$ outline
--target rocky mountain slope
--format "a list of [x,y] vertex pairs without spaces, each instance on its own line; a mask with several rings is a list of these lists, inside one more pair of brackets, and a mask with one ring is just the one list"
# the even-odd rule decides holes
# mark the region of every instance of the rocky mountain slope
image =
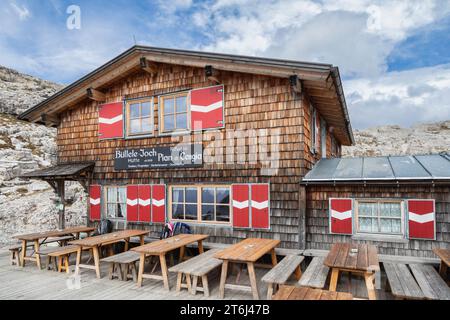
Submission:
[[[24,180],[16,177],[22,173],[50,166],[56,162],[56,145],[55,141],[56,133],[55,129],[18,120],[14,115],[18,114],[59,90],[62,86],[21,74],[9,69],[0,67],[0,205],[0,244],[8,244],[14,241],[10,238],[15,234],[25,233],[57,228],[58,218],[56,207],[52,199],[56,196],[52,189],[47,183],[37,180]],[[66,207],[66,225],[78,225],[86,222],[86,196],[80,184],[75,183],[66,185],[66,198],[70,204]]]
[[64,86],[43,80],[27,75],[22,74],[14,70],[0,66],[0,113],[3,113],[17,115],[57,92]]
[[372,128],[360,131],[354,130],[355,146],[349,147],[344,147],[342,151],[344,157],[369,156],[403,155],[416,154],[424,154],[446,152],[450,152],[450,121],[444,121],[435,123],[424,123],[415,125],[409,128],[404,128],[397,126],[384,126]]

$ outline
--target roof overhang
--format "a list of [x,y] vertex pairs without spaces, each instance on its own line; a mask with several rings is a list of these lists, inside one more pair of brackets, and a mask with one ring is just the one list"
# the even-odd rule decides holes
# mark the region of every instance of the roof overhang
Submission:
[[92,162],[84,162],[80,163],[58,164],[58,165],[20,175],[21,178],[25,178],[38,179],[48,181],[62,180],[69,181],[79,181],[88,179],[92,173],[96,164]]
[[75,106],[88,98],[88,92],[92,92],[92,89],[101,91],[116,82],[131,74],[142,70],[141,58],[144,58],[154,63],[172,64],[204,68],[209,65],[218,70],[265,75],[274,77],[289,78],[296,75],[302,83],[302,87],[322,116],[333,129],[334,136],[344,145],[352,145],[354,140],[341,80],[338,68],[328,64],[313,63],[285,60],[223,54],[139,46],[134,46],[114,59],[58,92],[49,98],[21,114],[19,119],[48,124],[47,119],[57,119],[60,113]]

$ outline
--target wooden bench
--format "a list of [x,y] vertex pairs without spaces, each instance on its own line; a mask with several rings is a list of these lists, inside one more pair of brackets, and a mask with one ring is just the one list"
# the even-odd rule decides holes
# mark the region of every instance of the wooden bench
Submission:
[[320,289],[324,288],[328,275],[329,271],[329,267],[325,266],[324,263],[325,257],[314,257],[303,274],[301,278],[298,283],[301,287],[308,287]]
[[393,295],[395,297],[398,299],[425,299],[425,296],[408,268],[406,264],[395,263],[385,262],[383,264],[387,278],[388,287],[390,288]]
[[110,263],[109,272],[109,278],[111,281],[115,277],[122,281],[127,281],[131,277],[135,283],[137,280],[137,269],[136,262],[140,260],[140,254],[137,252],[131,251],[127,251],[122,253],[104,258],[99,261],[103,262]]
[[[209,297],[209,288],[207,275],[214,269],[222,265],[222,260],[214,258],[214,255],[220,251],[220,249],[211,249],[202,254],[196,256],[188,260],[170,268],[169,272],[177,273],[177,284],[176,291],[179,292],[183,288],[187,288],[189,292],[195,295],[197,291],[203,291],[205,297]],[[197,288],[199,276],[201,278],[202,286],[203,287]],[[183,283],[183,276],[186,280],[186,284]],[[191,276],[193,277],[191,286]]]
[[77,253],[78,249],[78,246],[74,246],[70,245],[70,246],[59,247],[56,249],[60,249],[48,253],[48,265],[52,264],[51,263],[52,257],[54,260],[54,264],[55,268],[58,272],[62,272],[65,269],[66,273],[70,273],[69,264],[70,255],[74,253]]
[[295,272],[296,279],[300,281],[301,274],[301,270],[300,265],[304,259],[304,256],[294,255],[286,255],[280,262],[267,273],[263,276],[264,277],[260,280],[268,284],[267,299],[271,300],[274,293],[280,285],[284,285],[291,275]]
[[422,264],[410,264],[409,266],[417,282],[425,297],[425,298],[435,300],[450,300],[450,289],[446,283],[442,278],[437,271],[432,265]]

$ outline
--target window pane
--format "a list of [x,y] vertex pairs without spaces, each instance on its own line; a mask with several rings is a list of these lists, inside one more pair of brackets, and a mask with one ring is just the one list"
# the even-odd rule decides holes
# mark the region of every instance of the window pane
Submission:
[[378,232],[377,221],[377,219],[367,218],[359,218],[359,228],[361,232]]
[[215,189],[213,188],[203,188],[202,191],[202,203],[214,203],[214,193]]
[[187,114],[185,113],[181,114],[177,114],[176,117],[176,128],[179,129],[187,129]]
[[380,216],[383,217],[394,217],[401,218],[401,204],[399,203],[384,203],[380,204]]
[[186,208],[185,219],[193,220],[197,220],[197,205],[191,204],[186,204]]
[[373,217],[377,216],[377,204],[375,203],[368,203],[360,202],[358,206],[359,212],[360,215],[365,216],[373,216]]
[[210,221],[214,220],[214,205],[203,205],[202,208],[202,220],[206,221]]
[[176,111],[177,113],[182,112],[186,112],[186,97],[184,96],[180,97],[177,97],[176,100]]
[[137,133],[141,132],[141,128],[140,127],[141,120],[140,119],[130,120],[130,132],[133,133]]
[[145,102],[141,104],[141,117],[146,117],[150,116],[151,112],[151,106],[150,102]]
[[217,200],[216,198],[217,203],[228,204],[230,203],[229,190],[228,188],[218,188],[216,189],[217,193]]
[[167,114],[174,113],[174,99],[172,98],[165,98],[163,104],[164,102],[164,114]]
[[130,105],[130,117],[133,118],[139,118],[140,114],[140,105],[139,103],[135,103]]
[[189,203],[197,203],[197,188],[187,188],[186,191],[186,202]]
[[142,132],[150,132],[152,131],[152,127],[151,118],[143,118],[142,121]]
[[125,187],[119,187],[118,189],[117,187],[118,197],[118,202],[122,203],[126,203],[127,201],[127,188]]
[[107,190],[107,202],[110,203],[116,203],[117,201],[117,188],[113,187],[108,187]]
[[174,116],[172,115],[167,115],[169,116],[164,116],[164,129],[165,131],[169,131],[174,130],[175,126],[174,121]]
[[173,188],[172,191],[172,202],[184,202],[184,188]]
[[219,221],[223,221],[228,222],[230,221],[230,217],[229,206],[218,205],[216,208],[216,220]]
[[184,219],[184,208],[183,204],[173,204],[172,207],[172,217],[175,219]]
[[123,211],[124,207],[123,209],[123,204],[117,204],[117,217],[120,218],[124,218],[125,216],[125,212]]
[[115,218],[117,215],[117,206],[114,204],[108,204],[107,207],[107,214],[106,214],[108,218]]

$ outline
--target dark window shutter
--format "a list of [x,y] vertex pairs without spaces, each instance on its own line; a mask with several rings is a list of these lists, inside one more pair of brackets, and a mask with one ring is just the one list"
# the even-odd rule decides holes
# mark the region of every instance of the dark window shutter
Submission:
[[138,190],[138,197],[139,217],[139,221],[142,222],[151,222],[151,186],[149,185],[139,185]]
[[434,240],[436,239],[435,216],[435,201],[428,199],[424,199],[422,200],[408,200],[408,216],[409,238],[414,239],[421,239]]
[[138,186],[136,185],[130,185],[128,186],[127,187],[127,221],[132,222],[138,222],[139,220],[138,207]]
[[334,234],[352,234],[353,229],[352,225],[353,209],[353,203],[352,199],[335,198],[331,198],[329,211],[330,217],[330,232]]
[[191,130],[199,130],[220,128],[224,127],[224,86],[213,86],[215,87],[204,88],[191,91],[190,105],[191,117]]
[[152,222],[157,223],[163,223],[165,222],[166,214],[166,194],[165,189],[166,191],[165,185],[152,185]]
[[106,139],[123,138],[124,135],[123,130],[123,103],[121,102],[106,104],[99,106],[99,140]]
[[97,221],[101,219],[101,186],[99,185],[91,185],[90,187],[89,210],[89,217],[90,221]]
[[236,184],[232,186],[232,201],[233,223],[234,227],[246,228],[250,228],[250,205],[249,207],[250,202],[249,193],[250,189],[248,184]]
[[259,229],[270,229],[270,219],[269,200],[270,188],[269,184],[251,184],[251,212],[252,228]]

